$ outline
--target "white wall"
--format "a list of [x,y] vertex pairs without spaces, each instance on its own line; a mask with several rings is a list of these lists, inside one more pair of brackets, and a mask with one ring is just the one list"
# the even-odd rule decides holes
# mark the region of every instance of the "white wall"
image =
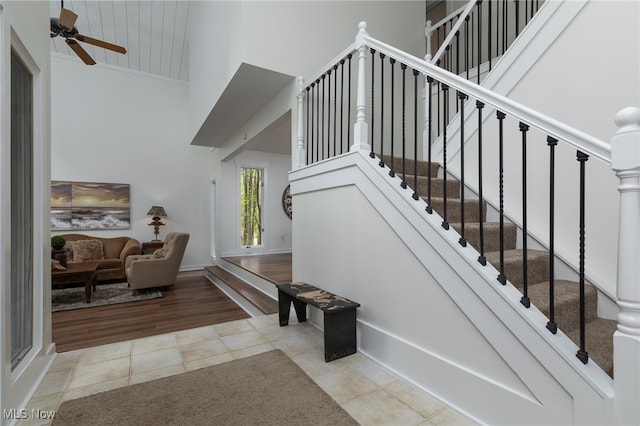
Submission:
[[190,18],[190,41],[192,52],[202,52],[190,55],[192,122],[191,132],[194,136],[217,101],[241,62],[295,76],[309,76],[318,71],[355,40],[359,21],[367,21],[370,34],[403,49],[420,56],[424,56],[424,3],[416,1],[368,1],[346,2],[302,1],[255,1],[239,2],[218,1],[214,2],[195,2],[191,5]]
[[208,148],[190,146],[188,136],[188,114],[189,108],[188,85],[182,82],[164,79],[99,65],[88,67],[74,58],[54,55],[52,59],[52,180],[126,183],[130,184],[131,204],[131,229],[95,231],[86,234],[108,237],[127,235],[142,241],[150,241],[154,236],[147,212],[152,205],[162,205],[168,214],[159,236],[162,240],[167,232],[178,231],[191,233],[190,239],[182,264],[183,269],[209,264],[209,182],[207,178]]
[[[0,121],[0,233],[2,237],[0,248],[0,315],[2,322],[0,333],[0,410],[23,409],[36,388],[53,358],[54,348],[51,342],[50,307],[49,225],[47,216],[49,194],[50,100],[49,2],[38,2],[0,1],[0,110],[2,114]],[[12,46],[33,73],[33,115],[34,123],[33,146],[33,283],[33,347],[12,371],[11,365],[11,266],[11,220],[10,216],[11,190],[10,178],[11,174],[10,140],[11,136],[10,74]],[[0,419],[0,425],[10,421],[4,413]]]

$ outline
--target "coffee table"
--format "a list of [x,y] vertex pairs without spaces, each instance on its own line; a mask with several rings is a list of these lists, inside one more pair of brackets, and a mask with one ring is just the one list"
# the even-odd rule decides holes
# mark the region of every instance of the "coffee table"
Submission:
[[56,271],[52,271],[52,286],[56,286],[74,283],[84,283],[86,303],[90,303],[91,299],[91,287],[93,287],[93,291],[96,292],[96,271],[98,266],[98,262],[82,262],[76,263],[68,262],[66,270]]

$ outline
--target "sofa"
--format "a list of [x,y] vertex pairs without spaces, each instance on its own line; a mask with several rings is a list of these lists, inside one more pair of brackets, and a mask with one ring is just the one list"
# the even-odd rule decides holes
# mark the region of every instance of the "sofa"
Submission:
[[180,232],[172,232],[167,234],[163,246],[150,254],[136,255],[128,257],[125,265],[127,280],[134,296],[138,294],[139,289],[154,287],[161,287],[172,286],[175,282],[190,235],[191,234]]
[[98,281],[115,280],[126,280],[125,266],[126,260],[129,256],[140,254],[141,250],[140,244],[136,239],[124,236],[111,238],[105,238],[85,235],[83,234],[61,234],[66,239],[65,250],[67,253],[67,263],[80,262],[97,262],[98,266],[96,276]]

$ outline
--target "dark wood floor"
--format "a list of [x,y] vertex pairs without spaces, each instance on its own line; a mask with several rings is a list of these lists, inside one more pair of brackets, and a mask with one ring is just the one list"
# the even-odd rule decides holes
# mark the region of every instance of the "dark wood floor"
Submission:
[[204,271],[180,272],[173,289],[164,291],[164,298],[108,306],[57,312],[52,313],[52,328],[53,338],[58,352],[63,352],[160,334],[247,318],[250,316],[223,293],[204,276]]
[[292,253],[284,253],[282,254],[254,255],[249,256],[225,257],[223,259],[231,263],[249,271],[275,284],[289,284],[292,280]]

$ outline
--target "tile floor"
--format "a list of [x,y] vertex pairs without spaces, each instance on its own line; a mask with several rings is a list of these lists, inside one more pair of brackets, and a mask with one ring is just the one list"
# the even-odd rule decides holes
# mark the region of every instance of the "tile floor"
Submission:
[[[279,327],[276,314],[101,346],[59,354],[26,410],[54,411],[64,401],[115,388],[168,376],[279,348],[295,361],[314,381],[338,402],[355,420],[364,425],[469,425],[474,423],[359,353],[328,363],[324,362],[322,332],[309,323],[298,324],[294,321],[287,327]],[[34,418],[20,421],[18,425],[48,425],[51,421]]]

